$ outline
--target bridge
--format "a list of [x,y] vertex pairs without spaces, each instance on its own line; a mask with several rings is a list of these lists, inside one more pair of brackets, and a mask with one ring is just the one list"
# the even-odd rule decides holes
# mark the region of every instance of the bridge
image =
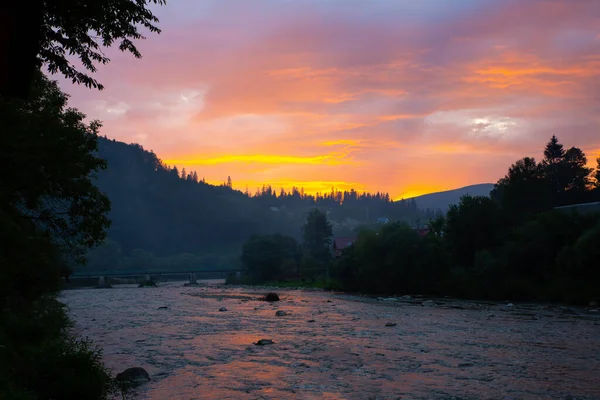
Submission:
[[[92,271],[78,271],[71,274],[68,279],[68,283],[78,283],[87,286],[107,287],[112,284],[139,283],[146,281],[188,280],[188,284],[196,284],[198,279],[223,279],[231,274],[235,274],[238,278],[243,272],[242,270],[222,269],[215,269],[211,270],[203,269],[185,270],[126,270]],[[69,286],[77,286],[75,285],[66,285]]]

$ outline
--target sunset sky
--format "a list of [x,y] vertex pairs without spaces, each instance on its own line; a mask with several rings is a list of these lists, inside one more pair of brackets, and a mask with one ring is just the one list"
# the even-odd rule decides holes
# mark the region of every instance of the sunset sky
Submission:
[[113,48],[105,52],[113,60],[95,75],[107,88],[101,92],[61,82],[63,89],[72,95],[71,104],[104,124],[101,134],[126,142],[138,142],[169,164],[195,171],[210,183],[221,183],[231,176],[235,188],[252,190],[267,183],[277,188],[304,187],[307,192],[337,188],[389,192],[394,199],[485,182],[494,182],[504,175],[509,165],[522,156],[540,156],[544,145],[553,133],[566,145],[582,147],[592,162],[600,151],[600,0],[170,0],[165,7],[155,8],[163,32],[137,44],[144,57],[140,61]]

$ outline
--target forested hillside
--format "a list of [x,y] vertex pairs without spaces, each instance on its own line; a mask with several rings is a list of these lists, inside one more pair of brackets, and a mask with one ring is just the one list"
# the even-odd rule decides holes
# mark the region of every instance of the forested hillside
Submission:
[[99,137],[99,156],[107,161],[108,168],[97,175],[97,185],[111,200],[110,218],[112,222],[105,245],[93,250],[88,254],[89,268],[94,269],[165,267],[218,267],[237,262],[243,242],[252,234],[280,233],[300,239],[301,226],[310,210],[316,207],[326,211],[337,235],[354,235],[361,225],[375,224],[378,218],[386,218],[390,221],[402,220],[412,224],[425,224],[435,213],[431,210],[419,211],[414,201],[393,202],[387,193],[360,193],[353,191],[341,192],[334,189],[330,192],[313,195],[305,194],[302,188],[294,188],[288,192],[264,186],[252,194],[232,189],[230,178],[221,186],[210,185],[199,179],[196,173],[187,173],[166,165],[153,153],[136,144],[128,144]]

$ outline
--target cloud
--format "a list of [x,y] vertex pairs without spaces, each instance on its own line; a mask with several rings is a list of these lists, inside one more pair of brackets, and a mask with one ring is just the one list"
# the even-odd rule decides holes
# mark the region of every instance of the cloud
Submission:
[[199,175],[220,182],[229,174],[240,185],[262,182],[348,182],[369,190],[389,191],[393,196],[498,180],[513,161],[525,155],[539,156],[547,139],[555,133],[566,145],[598,150],[600,57],[599,27],[600,3],[591,1],[549,0],[458,1],[436,0],[406,1],[297,0],[215,1],[183,0],[158,9],[163,33],[140,43],[144,58],[138,61],[112,50],[107,53],[114,61],[97,75],[107,88],[103,93],[69,86],[73,104],[94,118],[104,120],[103,133],[124,141],[141,141],[164,159],[198,170]]
[[310,157],[287,156],[281,155],[229,155],[206,158],[172,160],[168,159],[164,161],[169,164],[182,164],[195,166],[200,165],[213,165],[220,164],[243,163],[274,164],[311,164],[326,165],[349,164],[354,164],[349,160],[344,160],[345,154],[334,154],[321,155]]

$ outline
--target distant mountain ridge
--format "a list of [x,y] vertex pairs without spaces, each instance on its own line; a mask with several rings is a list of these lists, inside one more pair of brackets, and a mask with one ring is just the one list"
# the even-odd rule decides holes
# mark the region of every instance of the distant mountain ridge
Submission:
[[477,184],[451,190],[432,193],[411,198],[410,200],[414,199],[418,208],[421,209],[439,209],[445,212],[451,204],[455,204],[459,202],[461,197],[465,195],[478,196],[489,196],[491,191],[494,187],[494,184],[490,183],[485,183],[481,184]]

